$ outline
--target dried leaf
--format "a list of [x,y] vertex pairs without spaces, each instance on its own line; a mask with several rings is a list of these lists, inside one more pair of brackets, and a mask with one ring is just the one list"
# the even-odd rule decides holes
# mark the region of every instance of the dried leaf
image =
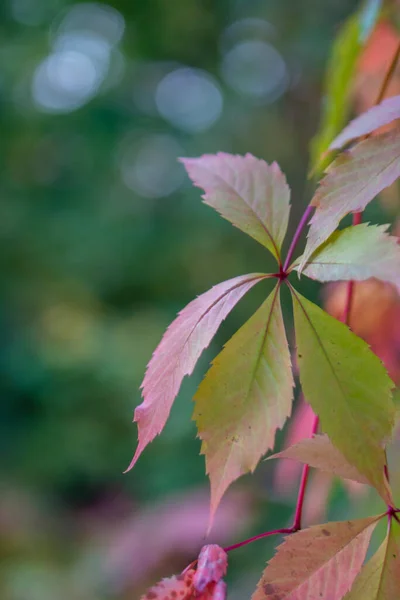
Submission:
[[235,334],[216,358],[196,393],[194,417],[202,443],[202,452],[206,457],[207,472],[211,482],[211,518],[213,516],[222,496],[230,484],[244,473],[254,470],[262,456],[274,443],[276,429],[282,427],[291,410],[293,382],[288,348],[279,299],[279,286],[277,286],[260,308]]
[[384,189],[393,183],[400,175],[400,130],[394,130],[365,140],[359,143],[351,149],[342,153],[331,165],[327,174],[321,182],[311,202],[316,210],[310,222],[307,243],[299,269],[300,273],[311,256],[319,246],[325,242],[338,226],[342,218],[351,212],[362,211],[372,199]]
[[325,471],[346,479],[350,479],[365,484],[369,484],[368,480],[364,475],[360,474],[354,466],[348,463],[344,457],[332,443],[326,435],[317,435],[312,438],[304,439],[290,447],[278,453],[268,457],[268,459],[283,458],[296,460],[315,468]]
[[277,549],[276,555],[272,558],[264,572],[252,600],[341,600],[352,584],[362,566],[374,527],[382,515],[359,520],[328,523],[311,527],[289,536]]
[[400,246],[397,238],[386,233],[388,226],[370,226],[366,224],[360,224],[333,233],[326,242],[313,253],[303,271],[304,275],[322,282],[344,280],[352,280],[361,281],[374,277],[386,282],[392,283],[400,289]]
[[348,126],[334,139],[329,148],[330,150],[339,149],[350,141],[370,133],[376,129],[390,123],[395,120],[400,118],[400,96],[395,96],[384,100],[379,104],[373,107],[350,122]]
[[391,434],[394,424],[395,411],[391,391],[394,386],[377,356],[373,354],[366,343],[351,332],[347,326],[333,318],[320,308],[292,289],[297,351],[301,385],[306,398],[320,418],[322,428],[329,436],[332,442],[349,462],[377,489],[385,501],[392,502],[384,475],[385,455],[382,447]]
[[144,449],[162,430],[168,418],[174,400],[177,395],[184,376],[191,374],[202,351],[208,346],[221,323],[241,298],[258,282],[269,276],[261,274],[251,274],[237,277],[217,285],[188,304],[168,328],[148,365],[142,385],[144,402],[136,408],[134,421],[138,423],[139,444],[128,470],[132,468]]
[[266,247],[279,261],[281,246],[286,233],[290,208],[290,190],[286,182],[285,177],[276,163],[269,165],[264,161],[260,160],[249,154],[242,156],[219,153],[215,155],[205,155],[199,158],[182,158],[181,160],[194,184],[205,191],[203,198],[205,203],[213,207],[227,220]]

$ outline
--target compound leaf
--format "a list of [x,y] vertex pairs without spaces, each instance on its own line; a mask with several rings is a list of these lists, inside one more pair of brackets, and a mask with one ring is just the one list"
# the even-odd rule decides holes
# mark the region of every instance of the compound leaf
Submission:
[[252,600],[341,600],[352,584],[362,566],[373,530],[380,516],[351,521],[328,523],[311,527],[291,535],[277,548],[276,555],[271,559],[262,576]]
[[304,275],[322,282],[342,280],[365,280],[372,277],[388,282],[400,287],[400,247],[397,238],[386,233],[388,226],[368,226],[368,224],[360,224],[333,233],[325,243],[316,250],[303,270]]
[[163,429],[167,420],[174,400],[177,395],[184,376],[191,374],[203,350],[208,346],[221,323],[237,303],[255,284],[268,276],[263,274],[251,274],[237,277],[217,285],[188,304],[168,328],[149,362],[142,386],[144,401],[135,410],[134,421],[138,423],[139,443],[133,459],[128,469],[132,468],[144,449]]
[[269,459],[282,458],[295,460],[343,478],[353,480],[365,484],[369,483],[368,479],[363,475],[359,473],[355,467],[348,462],[337,448],[332,443],[327,435],[316,435],[312,438],[307,438],[302,440],[282,451],[267,458]]
[[213,516],[222,496],[230,484],[244,473],[254,470],[263,454],[274,445],[276,429],[282,427],[291,410],[293,381],[291,370],[290,356],[281,311],[278,285],[257,311],[231,338],[217,357],[196,392],[194,417],[202,443],[202,452],[206,457],[206,464],[211,483],[211,516]]
[[300,273],[313,253],[334,231],[343,217],[351,212],[362,211],[371,200],[384,189],[392,184],[400,175],[400,130],[395,130],[375,136],[359,143],[351,149],[342,153],[331,165],[327,174],[321,182],[311,202],[316,210],[310,222],[307,243],[299,269]]
[[322,428],[329,436],[332,442],[349,462],[373,485],[387,502],[392,502],[384,474],[385,456],[383,447],[394,426],[395,411],[391,391],[394,386],[380,360],[363,340],[350,331],[348,327],[335,319],[291,288],[293,301],[297,352],[300,379],[305,397],[320,418]]
[[376,553],[361,570],[354,583],[349,593],[345,596],[345,600],[398,600],[400,592],[400,527],[396,521],[392,517],[389,533],[381,546]]
[[285,177],[276,163],[269,165],[264,161],[260,160],[249,154],[242,156],[219,153],[215,155],[204,155],[199,158],[182,158],[181,160],[194,184],[205,191],[203,198],[205,203],[213,207],[227,220],[266,247],[279,261],[281,246],[287,229],[290,207],[290,190],[287,184]]

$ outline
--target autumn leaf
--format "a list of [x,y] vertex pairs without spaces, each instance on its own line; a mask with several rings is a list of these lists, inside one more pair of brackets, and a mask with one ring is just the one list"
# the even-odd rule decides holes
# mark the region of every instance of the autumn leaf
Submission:
[[181,160],[194,184],[205,191],[203,198],[206,204],[213,207],[227,220],[266,247],[279,261],[281,246],[286,233],[290,208],[290,190],[286,182],[285,177],[276,163],[269,165],[264,161],[256,158],[249,154],[242,156],[219,153],[215,155],[205,155],[199,158],[182,158]]
[[222,578],[225,574],[227,569],[227,555],[223,549],[215,544],[203,546],[200,552],[197,563],[197,569],[188,567],[184,572],[179,575],[163,579],[149,590],[141,598],[141,600],[225,600],[226,596],[226,585]]
[[391,391],[394,386],[379,358],[371,351],[366,343],[351,332],[347,326],[335,319],[291,288],[293,301],[298,365],[302,387],[305,397],[320,418],[322,428],[329,436],[332,442],[349,462],[377,489],[385,501],[392,502],[384,475],[385,456],[383,446],[391,434],[394,423],[395,412]]
[[139,442],[136,452],[128,470],[132,468],[144,449],[163,429],[167,420],[174,400],[177,395],[184,376],[191,374],[202,351],[208,346],[221,323],[237,303],[255,284],[268,276],[263,274],[251,274],[237,277],[217,285],[188,304],[168,328],[148,365],[142,385],[144,402],[135,409],[134,421],[138,423],[138,432]]
[[140,600],[191,600],[194,598],[193,577],[195,573],[195,569],[190,569],[180,575],[175,575],[169,578],[165,578],[150,589],[142,596]]
[[202,548],[199,554],[196,572],[194,576],[193,583],[195,590],[199,593],[203,593],[204,591],[210,583],[218,583],[224,576],[226,574],[228,562],[228,557],[225,551],[219,546],[215,544],[209,544]]
[[282,427],[291,410],[293,380],[291,371],[290,356],[281,311],[278,285],[258,310],[234,335],[215,359],[195,395],[195,406],[194,417],[202,443],[202,452],[206,457],[206,464],[211,484],[211,519],[223,495],[231,483],[243,474],[254,470],[262,456],[274,443],[276,429]]
[[349,123],[338,136],[334,139],[329,148],[330,150],[339,149],[350,141],[368,134],[382,126],[390,123],[395,120],[400,118],[400,96],[398,95],[384,100],[379,104],[368,110]]
[[344,600],[398,600],[400,595],[400,526],[392,517],[389,532],[385,540],[376,553],[361,570],[354,583],[349,593],[346,595]]
[[354,280],[359,281],[368,279],[372,277],[394,284],[400,289],[400,246],[397,238],[386,233],[388,226],[370,226],[366,224],[360,224],[333,233],[324,244],[314,252],[303,270],[303,274],[322,282],[344,280]]
[[288,536],[278,548],[275,555],[269,562],[251,600],[341,600],[352,584],[362,566],[374,527],[382,515],[359,520],[328,523],[311,527]]
[[206,588],[200,593],[196,589],[194,584],[195,570],[189,569],[180,575],[162,579],[161,581],[150,589],[142,596],[140,600],[226,600],[226,585],[222,579],[216,583],[212,582],[208,584]]
[[307,438],[300,441],[286,449],[267,458],[267,460],[280,458],[296,460],[310,466],[330,473],[343,478],[353,480],[365,484],[370,483],[364,475],[360,474],[354,466],[350,464],[333,444],[332,444],[327,435],[316,435],[312,438]]
[[362,211],[372,199],[384,189],[393,183],[400,175],[400,130],[394,130],[365,140],[359,143],[349,150],[342,153],[330,166],[327,174],[322,180],[311,202],[317,208],[310,222],[306,247],[299,268],[300,273],[311,256],[320,245],[325,242],[338,226],[342,218],[351,212]]

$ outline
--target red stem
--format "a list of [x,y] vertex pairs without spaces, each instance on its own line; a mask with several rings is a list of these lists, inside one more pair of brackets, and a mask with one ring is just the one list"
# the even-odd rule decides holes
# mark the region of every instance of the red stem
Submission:
[[[310,468],[308,464],[305,464],[303,468],[297,501],[295,514],[293,528],[296,532],[301,529],[301,522],[306,488],[308,480],[309,472]],[[319,423],[319,417],[315,414],[311,432],[311,437],[317,432]]]
[[[348,282],[346,299],[345,306],[342,318],[342,321],[348,325],[350,324],[350,319],[351,311],[354,295],[354,281],[352,280]],[[353,225],[359,225],[362,221],[362,212],[357,212],[353,214]]]
[[224,548],[225,552],[231,551],[258,540],[267,537],[274,535],[279,535],[290,534],[294,532],[293,526],[292,528],[284,528],[268,531],[257,535],[232,545]]
[[308,205],[298,225],[291,242],[283,267],[283,271],[286,272],[289,266],[299,239],[304,228],[305,227],[314,207],[312,205]]

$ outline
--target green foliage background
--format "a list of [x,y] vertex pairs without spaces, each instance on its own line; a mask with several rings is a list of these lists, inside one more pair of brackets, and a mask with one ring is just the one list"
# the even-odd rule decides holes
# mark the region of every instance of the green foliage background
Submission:
[[[357,4],[348,0],[286,0],[129,0],[108,2],[125,24],[122,39],[112,48],[109,71],[94,97],[75,109],[51,112],[32,97],[32,83],[39,64],[50,54],[59,26],[74,4],[63,0],[4,0],[0,7],[0,248],[1,364],[0,443],[2,459],[0,493],[0,594],[4,600],[137,598],[146,585],[185,566],[194,556],[169,552],[153,568],[129,579],[129,564],[140,563],[141,557],[127,554],[124,579],[105,568],[115,529],[150,507],[207,486],[191,413],[191,398],[210,358],[264,298],[269,284],[262,284],[237,308],[222,329],[191,380],[184,384],[165,432],[147,450],[132,473],[122,475],[133,454],[137,431],[131,423],[145,366],[167,325],[187,302],[216,283],[240,274],[273,268],[268,253],[205,206],[169,153],[147,161],[147,180],[157,179],[157,159],[166,178],[174,168],[183,181],[169,196],[146,197],[124,181],[124,161],[128,155],[131,173],[137,148],[157,135],[180,147],[184,156],[221,151],[252,154],[279,162],[293,190],[292,229],[302,212],[310,191],[305,189],[309,142],[317,127],[324,66],[338,26]],[[192,134],[159,115],[151,89],[140,106],[135,98],[143,92],[143,80],[155,65],[164,74],[182,64],[211,73],[224,101],[220,118],[209,128]],[[285,61],[288,77],[285,91],[277,98],[258,103],[232,89],[220,72],[229,26],[239,22],[238,39],[260,40],[272,45]],[[272,466],[263,464],[253,478],[247,477],[237,487],[248,487],[247,521],[224,536],[226,543],[264,529],[285,525],[292,512],[292,502],[279,500],[272,488]],[[251,591],[276,540],[268,541],[241,550],[232,556],[232,599],[243,597]],[[146,531],[142,543],[168,544],[155,527]],[[341,488],[334,492],[334,509],[339,516],[346,499]],[[318,287],[308,282],[305,293],[315,299]]]

